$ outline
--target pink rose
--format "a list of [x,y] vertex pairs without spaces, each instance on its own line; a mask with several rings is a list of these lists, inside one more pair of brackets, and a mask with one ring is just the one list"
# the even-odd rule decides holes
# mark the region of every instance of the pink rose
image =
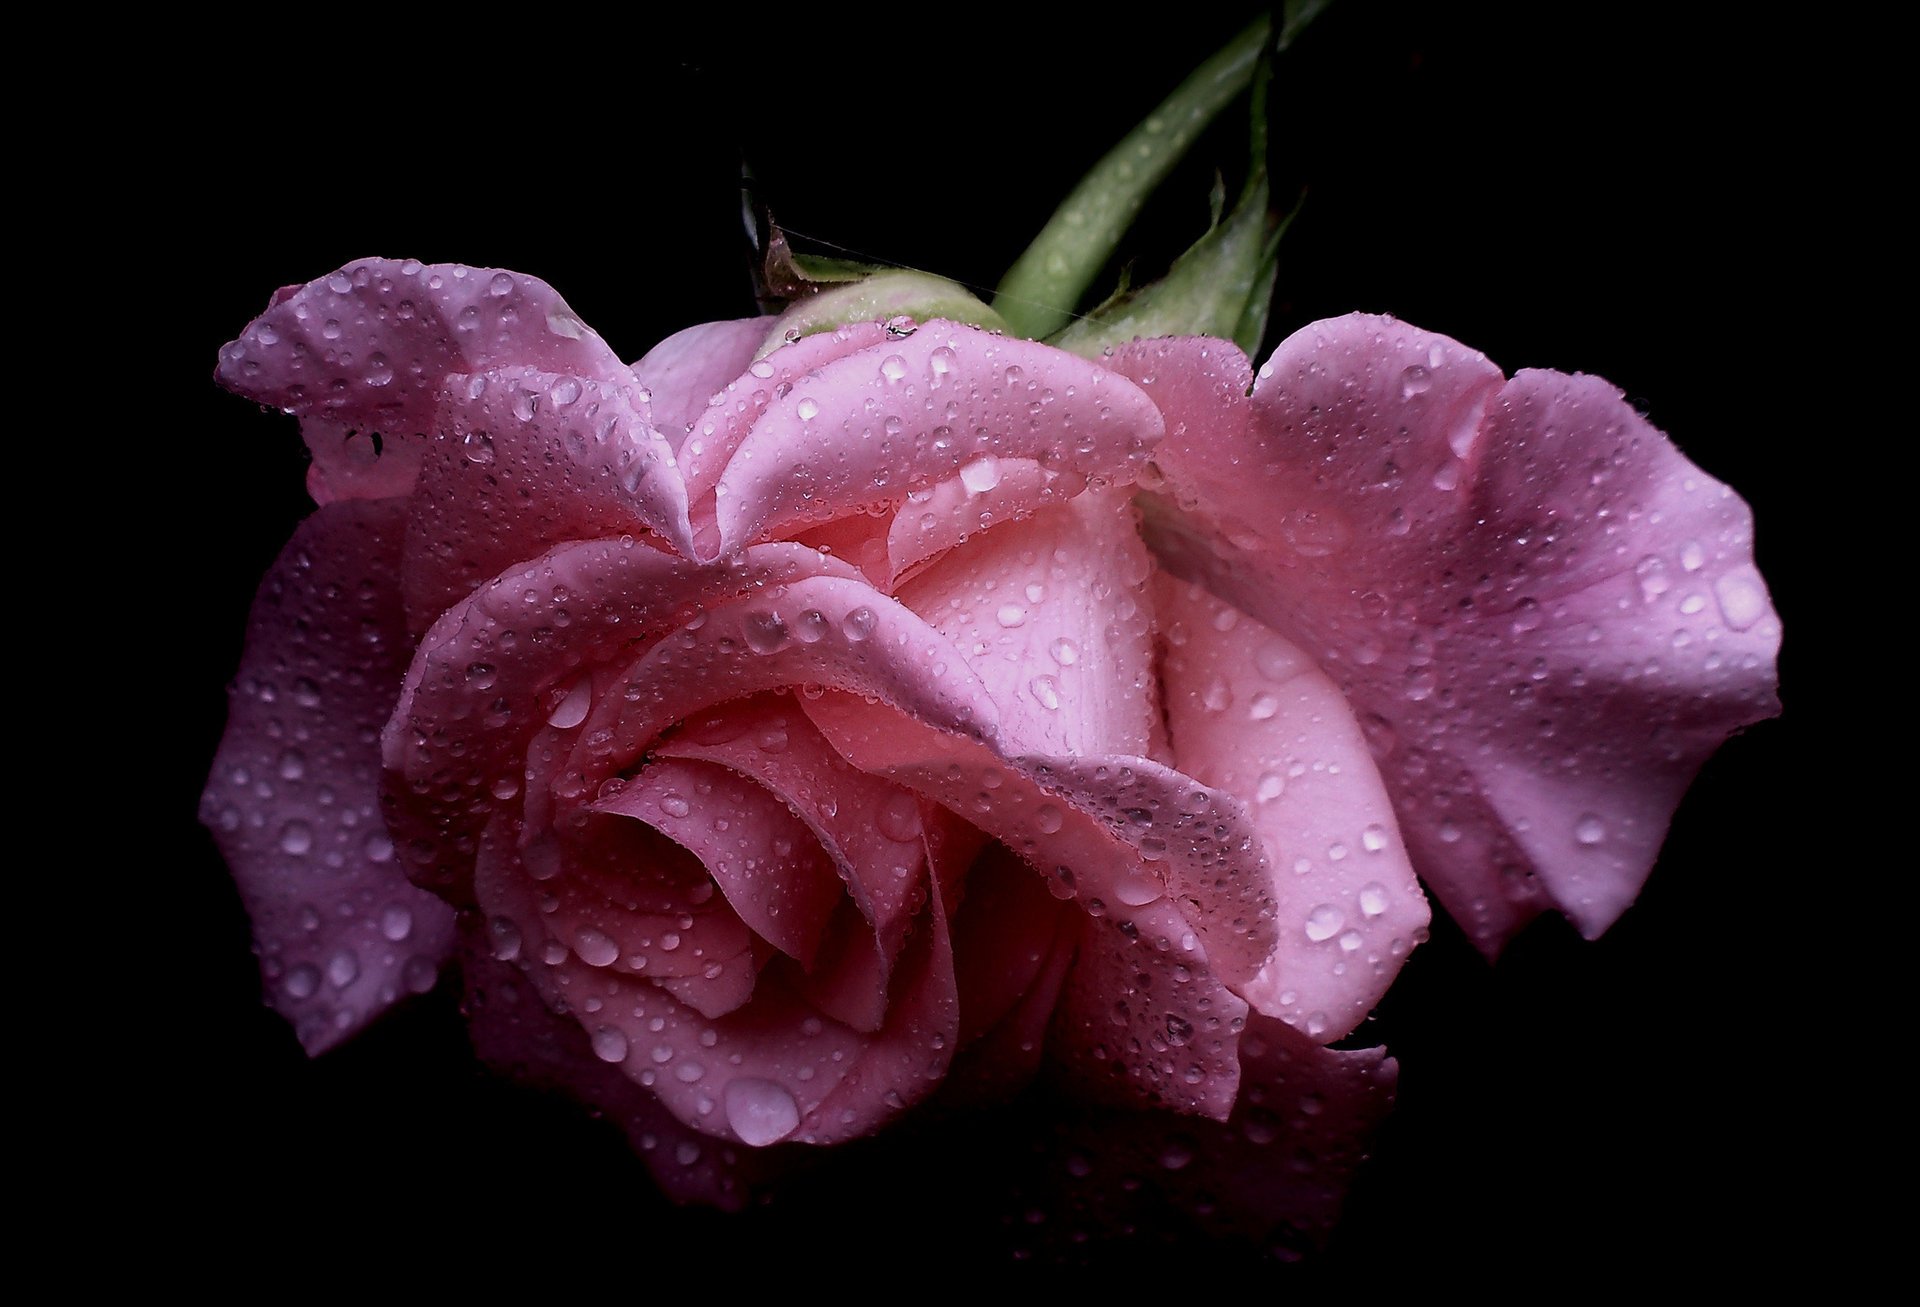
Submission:
[[[1226,1120],[1309,1080],[1347,1081],[1362,1125],[1392,1076],[1379,1051],[1329,1052],[1377,1003],[1429,918],[1414,869],[1487,951],[1550,906],[1596,935],[1634,898],[1687,779],[1726,734],[1770,713],[1778,623],[1752,562],[1747,511],[1596,378],[1500,371],[1468,348],[1387,319],[1348,316],[1296,332],[1259,373],[1220,340],[1138,341],[1100,362],[946,323],[857,326],[763,352],[767,319],[693,327],[628,367],[541,282],[506,272],[369,260],[286,292],[220,358],[224,385],[301,417],[319,503],[262,588],[205,808],[252,914],[269,998],[319,1052],[466,951],[480,1042],[683,1133],[728,1144],[835,1143],[868,1134],[938,1092],[956,1101],[1001,1095],[1043,1070],[1083,1101]],[[676,1192],[737,1199],[736,1176],[701,1150],[649,1160]]]

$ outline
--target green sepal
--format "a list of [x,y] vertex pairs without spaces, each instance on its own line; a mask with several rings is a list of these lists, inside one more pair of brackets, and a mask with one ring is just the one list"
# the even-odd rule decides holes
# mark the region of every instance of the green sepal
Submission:
[[918,322],[941,318],[994,331],[1007,332],[1007,325],[992,309],[960,284],[928,273],[902,269],[890,269],[820,289],[792,304],[771,322],[768,335],[754,357],[759,358],[796,339],[852,323],[880,321],[906,316]]

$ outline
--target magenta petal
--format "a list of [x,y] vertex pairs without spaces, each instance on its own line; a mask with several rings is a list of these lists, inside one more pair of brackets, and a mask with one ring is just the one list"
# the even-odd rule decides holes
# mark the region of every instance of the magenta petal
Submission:
[[1183,771],[1241,798],[1266,843],[1280,935],[1271,961],[1242,993],[1263,1013],[1281,1018],[1323,1043],[1350,1034],[1378,1001],[1429,922],[1429,910],[1399,835],[1391,802],[1352,710],[1334,684],[1293,644],[1199,588],[1161,577],[1157,607],[1166,644],[1167,716],[1175,758]]
[[447,376],[512,365],[618,383],[632,380],[630,372],[595,333],[581,322],[552,288],[536,278],[494,269],[366,258],[274,299],[268,310],[221,351],[216,379],[237,394],[298,415],[315,460],[308,485],[318,501],[400,495],[411,489]]
[[1080,491],[1095,474],[1120,483],[1134,480],[1163,429],[1159,413],[1134,384],[1100,367],[1058,350],[938,320],[923,324],[912,335],[839,357],[795,381],[785,395],[776,394],[731,455],[715,489],[722,548],[727,549],[877,506],[898,506],[909,494],[953,477],[985,476],[992,460],[1007,457],[1035,460],[1058,477],[1051,492],[1061,500]]
[[399,554],[405,505],[383,500],[327,506],[302,523],[262,584],[253,608],[226,727],[202,803],[202,816],[232,869],[253,926],[268,1001],[291,1022],[307,1051],[317,1054],[353,1033],[400,996],[429,989],[453,946],[455,914],[446,904],[408,883],[380,813],[378,732],[398,694],[410,647],[393,578]]
[[676,452],[685,443],[690,426],[704,414],[711,400],[748,368],[774,319],[761,317],[696,324],[664,339],[631,367],[636,380],[649,391],[652,422]]
[[1639,891],[1681,794],[1704,758],[1733,731],[1775,712],[1773,661],[1781,629],[1752,563],[1750,514],[1735,494],[1692,465],[1602,380],[1527,372],[1504,384],[1486,359],[1452,341],[1388,320],[1355,316],[1312,325],[1282,344],[1244,407],[1219,366],[1214,386],[1165,382],[1202,346],[1178,341],[1117,360],[1168,410],[1171,435],[1156,454],[1172,500],[1148,505],[1148,538],[1171,571],[1198,580],[1311,652],[1358,710],[1420,872],[1458,921],[1490,952],[1546,906],[1558,906],[1589,936],[1603,932]]
[[684,556],[694,553],[684,491],[670,447],[647,423],[631,387],[520,368],[455,379],[454,392],[440,406],[436,428],[442,437],[427,450],[411,510],[402,575],[409,612],[418,630],[502,569],[566,542],[652,530]]
[[668,758],[650,765],[616,794],[594,804],[597,811],[631,817],[660,831],[697,856],[736,911],[757,934],[802,963],[810,963],[844,890],[832,863],[804,823],[766,789],[749,778],[715,763]]

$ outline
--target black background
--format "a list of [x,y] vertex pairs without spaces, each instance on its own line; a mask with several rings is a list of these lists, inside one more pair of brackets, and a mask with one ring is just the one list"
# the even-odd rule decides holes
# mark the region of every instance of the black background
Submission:
[[[121,1201],[175,1259],[213,1267],[230,1247],[353,1268],[389,1251],[488,1270],[578,1262],[646,1285],[725,1256],[729,1275],[773,1279],[798,1255],[836,1282],[881,1257],[995,1273],[1035,1236],[1001,1224],[1002,1176],[910,1173],[871,1148],[792,1203],[740,1219],[666,1208],[613,1133],[562,1104],[493,1082],[472,1065],[450,993],[413,1003],[345,1049],[311,1063],[260,1000],[245,920],[216,851],[193,821],[253,587],[306,508],[295,427],[213,388],[214,351],[263,307],[270,292],[370,254],[506,267],[545,278],[627,358],[684,324],[753,311],[738,215],[741,153],[783,222],[869,256],[991,285],[1081,172],[1239,23],[1236,11],[1188,5],[1177,22],[1015,24],[938,12],[926,37],[895,7],[846,25],[753,19],[704,42],[649,41],[644,32],[532,29],[383,44],[333,31],[177,88],[217,104],[202,113],[163,103],[132,127],[124,213],[166,212],[175,234],[156,252],[174,325],[154,343],[173,446],[141,488],[163,518],[165,640],[175,672],[142,791],[162,855],[140,882],[166,945],[160,1032],[137,1102],[108,1119],[148,1150]],[[1809,273],[1790,214],[1804,191],[1791,86],[1759,52],[1759,26],[1629,7],[1372,5],[1346,0],[1283,58],[1272,101],[1277,203],[1308,199],[1285,244],[1272,334],[1352,309],[1392,313],[1482,349],[1499,364],[1597,372],[1618,384],[1705,469],[1739,489],[1757,512],[1759,560],[1786,623],[1782,717],[1730,743],[1700,777],[1641,901],[1597,944],[1543,920],[1489,968],[1444,921],[1403,974],[1371,1028],[1402,1060],[1401,1100],[1328,1257],[1340,1267],[1449,1267],[1495,1282],[1517,1264],[1612,1270],[1670,1258],[1706,1270],[1796,1255],[1835,1200],[1820,1185],[1809,1060],[1838,1030],[1804,1015],[1806,977],[1783,965],[1810,927],[1790,884],[1813,874],[1795,801],[1823,688],[1807,653],[1816,626],[1796,396],[1767,362]],[[1202,230],[1212,166],[1241,166],[1240,121],[1233,112],[1154,208],[1136,248],[1143,273]],[[1196,1240],[1185,1251],[1210,1265],[1248,1251]],[[1124,1248],[1085,1254],[1117,1267]]]

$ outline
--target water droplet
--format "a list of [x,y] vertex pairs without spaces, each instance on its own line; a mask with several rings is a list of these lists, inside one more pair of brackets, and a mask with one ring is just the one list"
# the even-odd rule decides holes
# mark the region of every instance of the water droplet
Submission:
[[661,797],[658,802],[659,809],[668,816],[676,818],[686,818],[690,813],[691,807],[687,799],[678,793],[669,792]]
[[618,1028],[602,1026],[595,1029],[591,1037],[593,1052],[603,1061],[616,1064],[624,1062],[628,1055],[630,1046],[627,1036]]
[[497,670],[494,665],[482,662],[476,662],[468,665],[465,675],[469,686],[477,690],[483,690],[491,688],[497,680]]
[[574,683],[548,717],[548,724],[558,729],[570,729],[578,726],[586,719],[592,703],[592,689],[590,675],[582,675]]
[[405,940],[411,934],[413,927],[413,917],[411,912],[405,905],[393,904],[384,909],[381,918],[381,933],[390,941],[398,943]]
[[503,297],[511,293],[514,288],[514,280],[507,272],[498,272],[491,278],[489,285],[489,293],[495,297]]
[[1755,576],[1748,571],[1728,573],[1714,583],[1713,590],[1723,616],[1728,626],[1737,631],[1745,631],[1757,622],[1767,610],[1767,600],[1764,588]]
[[1309,940],[1317,943],[1328,940],[1340,931],[1345,921],[1344,913],[1334,905],[1320,904],[1311,909],[1306,919],[1305,932]]
[[1043,675],[1035,677],[1030,683],[1029,689],[1035,699],[1047,710],[1057,710],[1060,704],[1057,681],[1051,676]]
[[1130,906],[1141,906],[1154,902],[1163,896],[1164,888],[1156,879],[1130,872],[1123,876],[1115,888],[1114,897],[1124,904]]
[[1276,681],[1284,680],[1295,674],[1302,666],[1304,660],[1291,646],[1279,641],[1269,641],[1256,650],[1254,658],[1256,668],[1263,676]]
[[1358,895],[1358,901],[1363,917],[1372,918],[1385,914],[1389,903],[1389,896],[1385,886],[1378,882],[1371,882],[1361,888]]
[[612,938],[600,930],[590,927],[582,927],[574,935],[573,950],[587,966],[604,967],[612,965],[620,957],[620,949]]
[[1401,392],[1404,399],[1411,399],[1430,390],[1432,385],[1432,376],[1430,370],[1423,366],[1416,365],[1406,368],[1401,375]]
[[1249,717],[1255,721],[1263,721],[1272,718],[1278,710],[1278,699],[1270,693],[1260,691],[1253,699],[1249,707]]
[[999,460],[989,453],[974,459],[960,469],[960,479],[969,494],[980,494],[993,489],[1001,482],[1001,472]]
[[930,370],[936,380],[953,371],[957,358],[955,351],[949,346],[940,346],[932,351],[929,357]]
[[283,852],[293,855],[304,855],[311,849],[313,842],[313,829],[309,823],[298,819],[288,822],[282,827],[279,837],[279,846]]
[[383,864],[393,859],[394,847],[391,839],[385,830],[374,830],[367,832],[362,841],[362,850],[365,857],[370,863]]
[[782,1085],[761,1078],[743,1077],[730,1081],[724,1092],[724,1108],[728,1125],[744,1143],[756,1147],[770,1145],[792,1133],[799,1123],[798,1107],[792,1095]]
[[1587,813],[1580,816],[1573,827],[1574,838],[1578,844],[1589,847],[1600,844],[1606,837],[1606,827],[1602,817],[1593,813]]
[[522,936],[517,924],[509,918],[502,916],[494,916],[488,920],[488,934],[490,947],[493,957],[501,961],[512,961],[519,956],[522,946]]
[[805,611],[796,619],[791,628],[794,637],[804,644],[818,643],[830,630],[830,623],[823,613],[817,610],[810,609]]
[[564,407],[577,401],[582,393],[581,382],[571,377],[563,377],[556,380],[549,388],[548,397],[556,407]]
[[1371,824],[1365,828],[1362,834],[1362,845],[1368,852],[1377,853],[1385,849],[1389,841],[1386,830],[1378,824]]
[[353,984],[360,974],[360,963],[356,954],[350,949],[342,949],[335,952],[328,960],[326,966],[327,981],[336,989],[344,989]]
[[998,610],[996,616],[998,622],[1002,627],[1009,628],[1019,627],[1026,621],[1027,615],[1025,608],[1017,604],[1004,604]]
[[1072,641],[1065,638],[1058,638],[1050,645],[1050,653],[1055,662],[1063,667],[1075,664],[1079,658],[1078,648]]
[[820,410],[819,403],[810,397],[803,397],[796,405],[796,414],[802,422],[810,421],[817,416]]
[[912,795],[905,792],[895,792],[881,805],[877,817],[878,829],[889,839],[903,843],[918,840],[923,828],[918,803]]
[[898,383],[907,376],[908,366],[904,358],[898,354],[892,354],[884,358],[880,365],[881,376],[889,383]]
[[1697,571],[1704,566],[1707,557],[1705,549],[1698,540],[1689,540],[1683,547],[1680,557],[1683,568],[1689,572]]
[[1261,803],[1269,802],[1281,795],[1285,787],[1285,779],[1279,772],[1266,772],[1259,778],[1256,786],[1255,797]]
[[786,622],[775,612],[755,612],[747,615],[743,628],[744,641],[753,652],[761,654],[770,654],[786,646],[790,641],[789,631]]
[[1040,805],[1035,814],[1035,825],[1044,834],[1052,834],[1059,831],[1063,824],[1063,811],[1057,806],[1049,803]]
[[322,977],[317,967],[310,964],[300,964],[291,969],[287,974],[282,984],[283,991],[292,999],[301,1000],[311,997],[318,989]]
[[869,608],[863,606],[850,610],[842,620],[841,627],[844,637],[851,642],[860,642],[866,640],[872,633],[877,621],[876,614]]

